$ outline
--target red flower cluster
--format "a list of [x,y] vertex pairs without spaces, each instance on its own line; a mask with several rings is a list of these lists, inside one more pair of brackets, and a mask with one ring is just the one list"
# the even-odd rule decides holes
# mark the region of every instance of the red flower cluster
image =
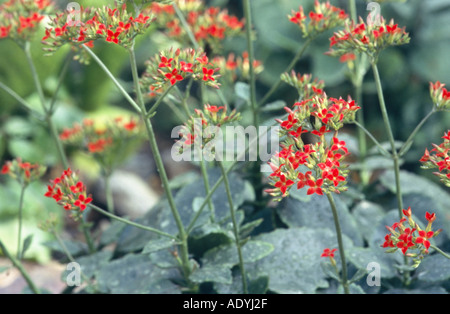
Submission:
[[[250,67],[248,53],[244,52],[241,56],[236,57],[234,53],[230,53],[227,58],[221,56],[217,56],[213,58],[213,63],[219,67],[221,76],[228,80],[229,82],[233,82],[239,79],[248,79]],[[256,75],[263,71],[263,66],[261,62],[262,61],[254,60],[253,65],[255,73]]]
[[[200,160],[198,154],[212,154],[205,157],[208,161],[214,160],[215,147],[212,142],[215,140],[217,135],[221,136],[222,134],[220,128],[224,125],[237,121],[242,117],[238,114],[235,109],[228,113],[226,106],[218,106],[206,104],[202,110],[195,109],[193,115],[189,117],[188,121],[184,124],[179,133],[180,139],[174,144],[173,153],[181,156],[186,160]],[[193,151],[191,148],[196,144]],[[192,154],[194,154],[194,159],[192,159]],[[224,150],[221,146],[220,150]]]
[[313,79],[311,74],[304,74],[296,73],[293,69],[290,74],[284,72],[281,76],[281,80],[293,87],[298,91],[300,99],[310,99],[315,95],[319,96],[323,94],[323,90],[325,85],[323,80]]
[[345,56],[347,60],[350,53],[360,52],[368,54],[371,58],[376,58],[381,51],[387,47],[397,45],[407,44],[410,39],[404,28],[399,28],[397,24],[394,24],[392,19],[388,25],[382,18],[381,21],[381,25],[367,24],[360,18],[359,24],[351,23],[346,24],[345,29],[334,33],[334,34],[330,39],[330,50],[327,54],[340,57]]
[[66,145],[70,145],[76,148],[84,150],[91,154],[95,154],[97,160],[104,166],[110,169],[123,157],[125,156],[124,151],[131,152],[135,144],[142,139],[140,124],[133,118],[126,119],[122,117],[118,117],[112,121],[108,121],[104,122],[100,121],[95,122],[89,119],[85,119],[82,124],[75,123],[72,128],[65,128],[60,134],[60,138]]
[[314,6],[314,10],[309,12],[307,16],[304,14],[304,10],[302,6],[299,7],[299,11],[292,10],[291,15],[288,15],[289,20],[300,27],[305,38],[309,37],[312,38],[325,31],[344,24],[347,20],[348,16],[344,10],[332,5],[328,1],[321,3],[317,0],[315,0]]
[[[338,130],[346,123],[353,121],[355,117],[355,113],[359,108],[352,99],[346,101],[342,99],[328,98],[324,95],[315,97],[294,104],[295,109],[285,108],[288,114],[286,121],[277,119],[281,127],[280,136],[286,138],[281,151],[273,157],[269,165],[274,172],[268,178],[274,189],[267,189],[266,192],[275,197],[285,197],[290,187],[296,184],[298,189],[308,187],[307,194],[315,194],[322,195],[327,192],[339,193],[345,190],[346,178],[348,172],[342,162],[348,152],[345,141],[341,141],[337,136]],[[318,141],[314,143],[304,144],[302,137],[302,133],[310,133],[318,137]],[[334,130],[334,134],[328,139],[324,136]],[[306,129],[310,124],[311,118],[314,122],[311,130]]]
[[207,85],[218,89],[220,84],[216,80],[221,75],[215,74],[220,70],[212,63],[211,63],[205,53],[191,49],[177,50],[170,49],[162,52],[146,62],[147,67],[142,77],[140,82],[145,94],[152,97],[162,93],[167,88],[188,77],[191,77],[196,80],[200,80]]
[[[126,48],[130,47],[135,37],[140,34],[144,33],[154,20],[151,17],[141,14],[135,18],[132,13],[127,12],[125,3],[122,7],[118,7],[110,8],[105,6],[101,8],[81,8],[80,12],[68,11],[58,15],[54,18],[50,24],[52,27],[46,29],[45,35],[42,39],[42,42],[47,45],[46,51],[51,54],[59,47],[68,43],[79,47],[82,43],[93,47],[93,42],[99,39],[103,39],[108,42],[120,45]],[[74,16],[79,17],[79,20],[72,20]]]
[[[179,3],[180,10],[186,15],[186,20],[196,39],[200,46],[205,47],[207,43],[216,52],[220,51],[220,44],[225,38],[236,35],[242,32],[245,25],[243,21],[232,15],[228,14],[228,10],[222,10],[216,7],[210,7],[205,9],[203,1],[194,0],[196,1],[183,1]],[[153,2],[149,10],[157,16],[156,21],[159,26],[167,31],[168,35],[184,43],[189,43],[190,39],[181,25],[181,22],[176,15],[172,5],[166,5]]]
[[439,110],[450,109],[450,91],[449,91],[445,88],[445,84],[442,84],[442,83],[438,81],[434,83],[430,82],[430,94],[433,101],[433,105]]
[[450,187],[450,158],[449,154],[450,148],[450,130],[448,130],[446,134],[442,137],[444,140],[441,144],[437,145],[436,144],[432,144],[434,148],[429,152],[427,148],[424,154],[420,160],[422,164],[422,168],[427,169],[438,169],[438,172],[434,172],[446,186]]
[[[385,240],[382,246],[384,248],[389,248],[386,252],[391,253],[400,249],[403,254],[414,258],[414,265],[416,268],[427,253],[431,245],[430,239],[438,235],[442,230],[432,231],[432,225],[436,218],[435,213],[426,212],[425,219],[428,221],[427,226],[424,230],[413,220],[411,206],[407,209],[402,209],[403,216],[399,222],[395,222],[392,226],[386,226],[390,233],[385,236]],[[420,253],[407,253],[409,250],[416,250]],[[408,222],[409,227],[404,226],[404,222]]]
[[28,184],[33,181],[38,179],[45,173],[46,167],[42,166],[38,164],[33,164],[29,162],[23,162],[21,158],[17,156],[17,158],[11,161],[6,161],[0,170],[0,174],[9,175],[9,176],[23,184]]
[[62,176],[58,177],[51,181],[52,184],[47,186],[47,191],[44,195],[47,197],[52,198],[60,205],[66,210],[77,210],[80,212],[84,211],[88,205],[92,202],[92,198],[86,194],[86,187],[83,182],[79,181],[75,173],[69,168],[67,170],[63,171]]
[[0,5],[0,38],[10,38],[16,40],[21,40],[25,41],[31,39],[38,29],[40,22],[44,19],[45,15],[53,10],[54,6],[52,1],[48,0],[10,0]]

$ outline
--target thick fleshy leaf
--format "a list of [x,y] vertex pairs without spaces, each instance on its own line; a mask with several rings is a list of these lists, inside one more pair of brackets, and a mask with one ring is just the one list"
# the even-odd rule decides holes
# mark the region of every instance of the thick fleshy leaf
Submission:
[[141,255],[129,254],[108,264],[101,269],[98,275],[98,285],[101,291],[105,293],[118,294],[176,294],[180,293],[179,287],[170,280],[178,275],[177,270],[168,270],[157,267],[152,263],[147,255]]
[[[271,243],[275,249],[271,254],[256,262],[253,268],[248,271],[255,277],[265,275],[269,277],[269,290],[276,293],[288,294],[309,293],[315,293],[317,289],[328,287],[327,277],[320,265],[323,248],[337,248],[336,235],[330,229],[308,228],[304,227],[300,228],[278,229],[272,232],[255,237],[257,240]],[[347,251],[352,245],[352,241],[344,236],[344,246]],[[337,260],[339,260],[338,253],[336,253]]]
[[[328,228],[334,232],[335,232],[335,225],[331,207],[326,197],[313,194],[315,195],[307,196],[303,200],[299,200],[299,196],[293,197],[289,197],[284,200],[281,206],[278,207],[277,210],[282,221],[290,227],[307,227]],[[333,195],[337,207],[339,220],[343,233],[353,240],[354,244],[360,246],[363,244],[361,235],[357,227],[356,221],[350,213],[345,203],[341,201],[339,195]],[[301,189],[297,194],[306,193],[305,189]]]
[[[449,282],[447,281],[450,280],[450,263],[448,259],[441,255],[437,253],[430,256],[426,256],[418,267],[417,270],[419,280],[429,283]],[[430,253],[432,250],[430,248]]]

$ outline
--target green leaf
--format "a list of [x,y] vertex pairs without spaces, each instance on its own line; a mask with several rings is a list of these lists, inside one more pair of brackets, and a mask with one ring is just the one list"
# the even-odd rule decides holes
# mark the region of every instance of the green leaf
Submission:
[[260,226],[263,221],[263,219],[261,218],[256,220],[255,220],[248,223],[244,225],[239,228],[240,237],[243,238],[247,237],[248,236],[259,226]]
[[[237,252],[235,244],[230,244],[214,248],[206,252],[202,260],[203,264],[208,265],[213,265],[227,267],[231,267],[239,263]],[[274,248],[272,244],[262,241],[251,240],[241,247],[244,263],[251,263],[261,259],[266,256],[271,254]]]
[[[87,253],[88,251],[87,245],[85,243],[77,241],[70,241],[64,240],[62,241],[71,255],[74,256],[83,255]],[[48,241],[44,243],[44,245],[54,251],[59,252],[65,255],[64,251],[61,247],[58,241],[54,240],[52,241]]]
[[[112,257],[113,252],[109,251],[101,251],[95,253],[91,255],[81,257],[76,259],[76,263],[80,264],[80,269],[83,275],[89,278],[91,278],[97,274],[103,267],[107,265]],[[62,279],[65,283],[66,277],[70,274],[71,270],[70,271],[66,269],[62,274]]]
[[115,260],[101,268],[97,277],[99,287],[102,292],[114,294],[180,294],[180,288],[172,282],[171,278],[176,278],[178,274],[176,270],[169,270],[160,268],[153,264],[147,255],[137,254],[128,254],[119,259]]
[[349,262],[351,262],[357,269],[366,271],[369,264],[373,263],[377,263],[380,268],[380,274],[382,278],[390,278],[394,277],[397,273],[394,266],[396,262],[395,259],[395,255],[400,256],[395,253],[385,253],[383,247],[375,248],[371,248],[353,247],[346,251],[346,256]]
[[25,256],[26,251],[29,249],[32,243],[33,238],[33,234],[31,234],[27,236],[23,242],[23,246],[21,254],[22,257]]
[[[331,207],[326,196],[314,195],[308,196],[308,201],[301,201],[297,198],[289,197],[285,198],[282,203],[277,209],[281,220],[289,227],[314,227],[321,228],[326,227],[335,232],[335,225]],[[348,208],[344,202],[340,199],[339,195],[333,195],[337,208],[339,220],[343,233],[353,240],[356,245],[360,246],[363,244],[361,235],[359,231],[355,220],[350,213]]]
[[433,255],[425,257],[417,269],[418,277],[419,280],[429,283],[438,283],[445,282],[450,280],[450,263],[448,259],[441,255],[437,253],[433,254]]
[[367,275],[367,269],[361,269],[361,268],[357,270],[357,271],[348,282],[352,283],[356,282],[360,280],[365,276]]
[[[275,250],[269,255],[256,262],[252,269],[247,270],[253,274],[253,278],[264,275],[269,277],[269,290],[276,293],[284,294],[315,293],[318,288],[324,288],[328,287],[328,282],[324,273],[320,265],[322,252],[326,248],[336,248],[337,244],[335,232],[325,228],[311,228],[304,227],[300,228],[278,229],[272,232],[255,237],[256,240],[271,243]],[[344,236],[344,246],[347,251],[352,245],[352,241]]]
[[[362,287],[356,284],[353,283],[349,285],[349,292],[351,295],[358,294],[365,294],[365,292],[362,288]],[[340,285],[337,290],[337,293],[340,294],[344,294],[344,290],[342,285]]]
[[216,266],[206,266],[195,270],[188,279],[196,283],[213,282],[227,284],[232,284],[232,275],[230,267]]
[[278,100],[271,103],[269,103],[263,106],[260,110],[262,112],[270,112],[282,110],[287,106],[286,102],[282,100]]
[[236,96],[248,102],[250,101],[250,88],[248,84],[243,82],[237,82],[235,85],[235,92]]
[[167,238],[160,238],[162,239],[150,240],[144,248],[142,252],[142,254],[144,254],[156,252],[160,250],[167,249],[171,248],[179,244],[175,240]]
[[336,269],[331,263],[327,261],[328,262],[321,262],[321,267],[325,274],[330,277],[339,282],[341,282],[341,279],[336,271]]
[[356,221],[361,234],[366,241],[370,239],[377,225],[381,220],[385,213],[382,207],[377,204],[364,200],[357,204],[352,210],[352,214]]

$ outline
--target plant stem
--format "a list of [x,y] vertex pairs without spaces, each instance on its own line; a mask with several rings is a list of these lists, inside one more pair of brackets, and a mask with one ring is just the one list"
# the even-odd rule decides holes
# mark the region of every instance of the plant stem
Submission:
[[[313,38],[308,38],[301,48],[294,57],[283,73],[290,73],[298,61],[303,55],[306,50],[315,37],[311,37]],[[266,103],[266,102],[278,88],[281,84],[282,83],[281,76],[276,83],[272,85],[271,89],[269,90],[259,102],[258,107],[260,107]]]
[[356,125],[364,132],[368,135],[368,136],[380,150],[383,155],[387,157],[391,157],[391,155],[377,140],[366,128],[359,123],[360,122],[354,121],[356,122],[352,122]]
[[89,250],[89,254],[92,254],[96,252],[96,250],[92,237],[90,233],[89,226],[89,224],[85,219],[81,213],[81,228],[85,238]]
[[236,220],[235,214],[235,210],[233,202],[230,188],[227,174],[222,161],[218,161],[219,166],[221,170],[222,175],[224,179],[224,183],[228,200],[231,218],[232,219],[235,241],[239,260],[239,264],[242,278],[243,290],[243,294],[248,294],[247,282],[244,264],[244,261],[241,248],[241,243],[239,233],[239,227]]
[[169,183],[167,175],[157,143],[155,133],[151,121],[147,116],[146,110],[142,93],[139,84],[139,78],[137,68],[137,64],[133,45],[129,50],[130,61],[134,84],[141,116],[145,123],[146,128],[150,144],[153,154],[156,166],[159,173],[166,196],[173,216],[179,232],[178,236],[181,243],[180,246],[180,255],[182,263],[183,272],[186,280],[187,280],[191,272],[188,247],[187,236],[181,217],[175,204],[175,202]]
[[114,214],[114,200],[111,187],[111,172],[107,170],[104,176],[105,184],[105,193],[106,199],[107,209],[110,213]]
[[450,259],[450,255],[444,252],[440,249],[434,245],[430,245],[431,249],[432,248],[442,255],[448,259]]
[[355,0],[349,0],[349,6],[351,19],[356,23],[357,21],[357,12]]
[[399,157],[400,157],[407,153],[407,152],[411,146],[412,143],[415,136],[420,129],[431,116],[432,116],[436,111],[433,106],[433,110],[430,111],[421,121],[416,127],[407,140],[402,146],[400,150],[399,151]]
[[10,259],[13,264],[19,271],[20,272],[30,288],[35,294],[41,294],[41,292],[39,288],[35,285],[27,271],[25,269],[21,262],[12,255],[10,253],[0,240],[0,248],[7,258]]
[[24,49],[25,55],[31,71],[35,87],[38,93],[42,108],[45,114],[45,118],[49,128],[52,137],[54,141],[58,151],[61,160],[63,164],[64,168],[68,169],[68,160],[66,155],[62,144],[59,138],[59,136],[55,126],[52,120],[52,113],[51,108],[47,108],[43,90],[40,81],[38,74],[31,55],[30,48],[30,43],[27,41],[25,44]]
[[91,204],[89,204],[90,207],[100,213],[108,217],[126,224],[143,230],[152,232],[156,234],[176,240],[177,240],[177,237],[170,234],[164,232],[158,229],[143,225],[115,215],[95,205]]
[[403,203],[400,180],[399,156],[395,145],[395,141],[391,127],[386,107],[380,78],[378,68],[375,62],[371,62],[376,85],[379,101],[381,111],[385,128],[386,129],[392,152],[392,157],[394,165],[396,188],[397,201],[399,217],[401,218],[402,216]]
[[342,238],[342,233],[339,221],[338,213],[334,199],[331,193],[327,191],[326,195],[327,197],[332,210],[335,226],[336,231],[339,250],[340,258],[341,256],[342,272],[342,283],[344,290],[345,294],[349,294],[349,287],[347,279],[347,266],[346,262],[345,251]]
[[26,111],[35,115],[39,118],[42,118],[40,117],[39,117],[38,113],[33,110],[26,101],[11,89],[7,86],[1,82],[0,83],[0,88],[2,89],[15,99]]
[[22,219],[23,207],[23,203],[26,187],[27,187],[25,183],[22,183],[19,201],[18,216],[18,239],[17,252],[17,256],[18,260],[21,260],[23,256],[22,255],[22,249],[21,245],[22,239]]
[[116,86],[120,92],[126,99],[134,108],[139,114],[141,110],[140,108],[118,81],[115,77],[106,66],[94,52],[88,47],[83,44],[82,46],[96,62],[102,69]]

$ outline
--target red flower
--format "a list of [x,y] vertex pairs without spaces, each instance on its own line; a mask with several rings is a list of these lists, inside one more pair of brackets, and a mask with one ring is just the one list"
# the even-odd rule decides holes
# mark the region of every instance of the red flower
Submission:
[[298,127],[296,131],[290,131],[289,134],[294,137],[299,138],[300,138],[301,134],[309,132],[307,130],[303,130],[301,125],[300,127]]
[[87,205],[92,202],[92,198],[88,197],[86,197],[82,194],[80,194],[78,198],[79,199],[74,202],[74,206],[75,206],[79,207],[81,211],[85,210],[86,206]]
[[385,242],[383,244],[383,248],[390,247],[395,247],[395,246],[392,239],[391,240],[391,235],[393,234],[389,234],[385,236]]
[[3,165],[1,172],[1,174],[5,174],[9,173],[10,169],[10,164],[7,163]]
[[320,137],[324,136],[326,132],[327,133],[331,131],[329,129],[328,131],[325,125],[323,126],[318,130],[320,131],[315,130],[314,129],[311,133]]
[[205,67],[204,66],[202,70],[203,72],[203,81],[209,81],[207,80],[215,81],[215,80],[212,75],[214,74],[214,69],[209,69]]
[[213,106],[207,105],[206,107],[205,105],[205,110],[206,110],[212,113],[216,113],[220,110],[225,110],[225,107],[223,106]]
[[403,214],[407,217],[411,217],[412,212],[411,211],[411,207],[408,207],[408,209],[402,209]]
[[352,61],[356,59],[356,57],[354,53],[346,53],[340,57],[339,61],[342,63]]
[[164,76],[169,80],[170,80],[171,85],[173,85],[178,81],[179,81],[183,80],[183,76],[179,74],[177,69],[173,69],[171,73],[164,74],[166,75]]
[[321,255],[321,257],[327,257],[334,258],[334,254],[337,250],[336,248],[331,250],[332,249],[326,248]]
[[193,69],[192,68],[193,64],[191,63],[187,63],[183,61],[181,61],[180,64],[180,69],[181,71],[193,73]]
[[118,44],[119,42],[118,36],[122,33],[118,31],[116,32],[114,32],[110,30],[107,30],[107,36],[106,41],[108,42],[112,42]]
[[164,56],[161,56],[161,61],[158,67],[161,68],[168,67],[166,68],[171,68],[172,66],[171,62],[173,61],[173,58],[170,58],[170,59]]
[[331,148],[331,151],[336,151],[340,149],[344,151],[347,155],[348,154],[348,150],[345,145],[346,145],[346,142],[344,141],[339,141],[339,139],[335,137],[333,137],[333,144]]
[[279,188],[283,195],[286,193],[288,187],[289,187],[294,184],[294,181],[290,180],[286,180],[286,179],[285,175],[282,175],[279,177],[280,179],[281,180],[275,183],[275,187]]
[[429,231],[427,232],[423,230],[422,230],[420,231],[419,232],[419,237],[416,238],[415,242],[424,245],[427,251],[428,251],[429,248],[431,244],[429,240],[428,239],[432,238],[434,234],[434,232],[433,231]]
[[431,223],[435,221],[436,217],[435,213],[429,214],[431,213],[427,212],[426,213],[425,217],[427,221]]
[[315,193],[319,195],[323,195],[323,192],[321,187],[323,183],[323,179],[318,179],[315,181],[311,179],[307,181],[309,188],[307,192],[307,195],[310,195]]
[[292,113],[288,115],[288,120],[284,121],[281,123],[281,127],[286,129],[288,130],[292,128],[294,124],[296,124],[298,121],[299,120],[294,118],[294,113]]

